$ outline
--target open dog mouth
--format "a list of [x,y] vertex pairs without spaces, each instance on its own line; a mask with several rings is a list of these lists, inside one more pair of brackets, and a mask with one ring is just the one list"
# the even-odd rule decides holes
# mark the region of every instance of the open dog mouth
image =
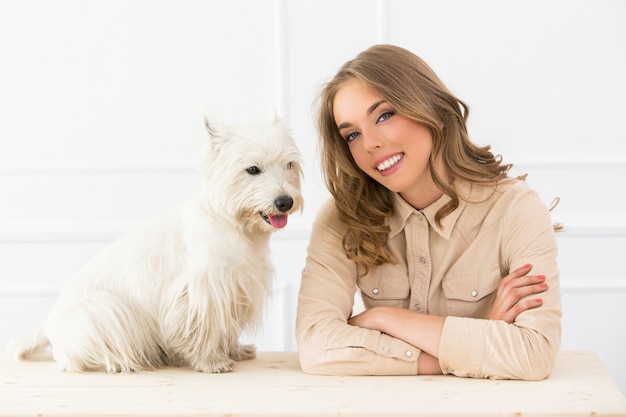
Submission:
[[275,228],[280,229],[284,228],[287,224],[288,220],[288,215],[286,214],[276,215],[265,213],[260,213],[261,217],[269,224]]

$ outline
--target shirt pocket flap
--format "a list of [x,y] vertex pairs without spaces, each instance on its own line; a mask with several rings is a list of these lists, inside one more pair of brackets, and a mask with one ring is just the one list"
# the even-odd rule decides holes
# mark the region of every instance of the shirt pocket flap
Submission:
[[395,273],[388,268],[384,273],[362,277],[358,281],[358,285],[361,292],[369,298],[379,300],[403,300],[408,298],[410,293],[410,288],[407,274]]
[[481,270],[464,273],[460,273],[448,275],[442,282],[443,291],[447,299],[454,300],[458,300],[470,302],[475,302],[480,300],[497,290],[499,284],[502,277],[499,266],[495,265],[493,267]]

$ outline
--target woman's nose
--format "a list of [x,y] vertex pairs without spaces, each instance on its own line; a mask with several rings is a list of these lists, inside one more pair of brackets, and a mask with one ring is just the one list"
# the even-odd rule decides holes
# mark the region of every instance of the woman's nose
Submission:
[[379,134],[373,131],[362,132],[363,138],[363,145],[366,151],[372,151],[381,147],[383,142]]

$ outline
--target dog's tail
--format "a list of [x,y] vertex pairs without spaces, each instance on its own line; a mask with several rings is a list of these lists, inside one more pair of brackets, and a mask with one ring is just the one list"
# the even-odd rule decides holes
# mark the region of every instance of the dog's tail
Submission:
[[18,360],[25,360],[34,354],[42,351],[50,345],[50,343],[42,328],[41,328],[36,331],[31,333],[14,339],[10,342],[7,350],[10,356]]

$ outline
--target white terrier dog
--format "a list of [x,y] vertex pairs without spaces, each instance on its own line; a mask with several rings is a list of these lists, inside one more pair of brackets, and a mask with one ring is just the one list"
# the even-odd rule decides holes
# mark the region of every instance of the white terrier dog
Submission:
[[270,124],[252,127],[223,127],[206,122],[209,138],[202,166],[203,183],[200,192],[177,210],[147,228],[120,238],[86,265],[61,293],[40,331],[13,340],[8,351],[21,360],[50,346],[55,360],[64,370],[122,372],[147,370],[169,365],[190,367],[197,371],[217,373],[232,371],[233,361],[255,358],[255,345],[240,345],[239,338],[242,331],[253,330],[260,326],[267,297],[271,294],[273,270],[270,260],[269,240],[272,232],[285,226],[289,214],[303,209],[300,185],[301,174],[301,155],[293,140],[281,122],[275,118]]

